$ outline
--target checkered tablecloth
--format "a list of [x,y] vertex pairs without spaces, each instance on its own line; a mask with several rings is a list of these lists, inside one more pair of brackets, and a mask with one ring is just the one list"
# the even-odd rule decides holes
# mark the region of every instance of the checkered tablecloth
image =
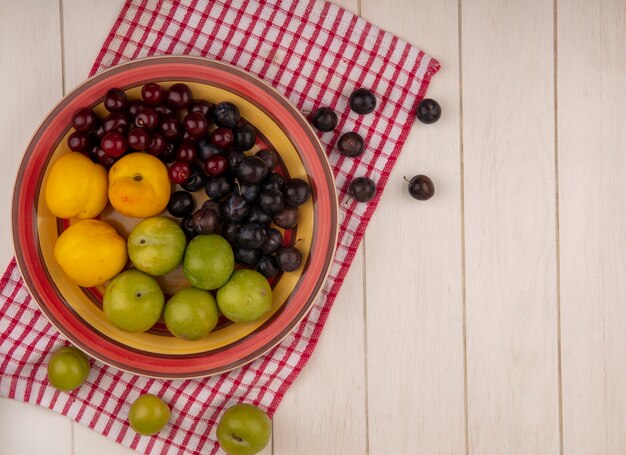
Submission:
[[[340,115],[336,131],[320,134],[334,171],[340,203],[340,230],[335,258],[322,293],[306,318],[279,346],[247,366],[218,376],[199,380],[169,381],[140,377],[94,362],[87,384],[72,393],[61,393],[48,386],[45,366],[52,351],[66,342],[43,316],[25,288],[15,261],[11,262],[0,284],[0,395],[48,407],[128,447],[150,454],[213,454],[219,450],[215,437],[215,426],[224,409],[238,402],[251,402],[273,414],[285,393],[307,362],[319,338],[330,310],[414,119],[416,106],[424,96],[431,78],[439,69],[438,62],[410,44],[333,4],[316,0],[288,1],[235,0],[201,1],[127,0],[94,64],[91,74],[122,62],[151,55],[182,54],[204,56],[228,62],[259,76],[285,95],[301,110],[311,110],[321,105],[330,106]],[[140,437],[129,428],[126,420],[130,404],[140,395],[148,392],[161,396],[171,407],[172,415],[168,426],[155,437]],[[366,153],[356,159],[343,157],[333,150],[340,135],[348,131],[358,131],[367,141]],[[378,194],[370,203],[360,204],[346,196],[347,186],[354,176],[369,176],[376,182]],[[369,87],[376,95],[378,105],[373,115],[359,116],[349,110],[348,96],[357,87]]]

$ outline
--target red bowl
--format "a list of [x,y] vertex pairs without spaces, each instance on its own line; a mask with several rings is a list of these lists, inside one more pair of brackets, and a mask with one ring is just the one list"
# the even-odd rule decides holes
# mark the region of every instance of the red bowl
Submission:
[[[46,118],[29,144],[18,173],[13,196],[13,235],[18,264],[31,294],[51,323],[76,346],[105,363],[133,373],[162,378],[186,378],[213,375],[239,367],[257,358],[279,343],[306,315],[321,289],[333,258],[338,226],[338,210],[333,175],[324,150],[305,118],[289,101],[261,80],[233,66],[201,58],[178,56],[163,56],[134,61],[114,67],[91,78],[64,97]],[[108,88],[117,87],[124,89],[130,99],[140,98],[141,85],[154,80],[166,87],[179,81],[188,84],[196,97],[214,102],[231,101],[239,107],[243,117],[258,129],[259,139],[254,149],[273,148],[281,157],[280,172],[289,176],[309,180],[314,196],[299,209],[299,223],[296,229],[285,233],[286,242],[298,241],[297,247],[303,252],[303,263],[298,271],[283,274],[273,282],[273,306],[271,312],[258,322],[246,324],[221,323],[207,338],[192,342],[175,338],[160,325],[145,333],[133,334],[120,331],[107,321],[101,309],[101,299],[105,288],[80,288],[61,271],[53,256],[54,243],[62,231],[71,224],[73,220],[59,220],[50,213],[42,196],[50,166],[62,155],[69,152],[65,141],[72,131],[70,118],[78,108],[87,106],[104,116],[103,98]],[[139,220],[124,218],[109,207],[100,216],[115,226],[124,237]],[[186,284],[178,270],[159,280],[167,294]]]

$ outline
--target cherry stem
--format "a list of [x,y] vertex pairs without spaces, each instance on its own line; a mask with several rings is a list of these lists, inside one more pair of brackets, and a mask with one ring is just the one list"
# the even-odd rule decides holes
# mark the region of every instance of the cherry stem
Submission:
[[237,186],[239,194],[240,197],[241,195],[241,188],[239,180],[235,178],[234,181]]
[[410,183],[410,180],[405,176],[403,176],[403,179],[408,182]]

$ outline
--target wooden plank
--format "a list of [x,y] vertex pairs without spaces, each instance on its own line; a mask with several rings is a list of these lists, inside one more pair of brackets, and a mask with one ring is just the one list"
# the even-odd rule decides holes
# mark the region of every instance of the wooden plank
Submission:
[[[465,449],[461,243],[460,136],[459,112],[458,19],[458,1],[400,0],[391,5],[375,0],[362,0],[362,15],[375,24],[392,31],[440,59],[443,69],[434,79],[428,95],[441,103],[444,114],[438,123],[431,125],[416,123],[396,165],[366,235],[367,342],[370,454],[408,454],[463,453]],[[416,201],[409,196],[403,176],[411,177],[417,174],[426,174],[432,178],[437,189],[434,198],[426,202]]]
[[74,428],[73,432],[74,438],[74,450],[73,455],[129,455],[137,453],[110,440],[93,430],[78,424],[74,424]]
[[624,249],[626,218],[626,193],[624,149],[626,142],[626,105],[626,4],[621,0],[590,1],[558,1],[558,106],[558,127],[561,276],[561,315],[564,454],[622,454],[626,452],[626,394],[624,354],[626,350],[626,307],[623,302],[626,291],[626,274]]
[[39,123],[62,96],[61,71],[61,57],[59,7],[58,3],[44,0],[20,2],[2,8],[0,15],[0,28],[2,35],[0,42],[0,79],[4,88],[3,97],[4,108],[0,110],[0,135],[3,141],[2,160],[3,177],[0,181],[0,191],[7,196],[0,200],[0,263],[3,271],[13,254],[13,247],[11,229],[11,195],[13,191],[14,178],[25,150]]
[[56,455],[67,455],[72,453],[72,429],[70,420],[51,411],[37,406],[6,399],[0,399],[0,453],[15,455],[33,455],[37,454]]
[[470,453],[518,453],[559,454],[559,410],[555,204],[553,2],[549,0],[531,2],[471,0],[462,4],[462,66],[466,303],[467,349],[467,398]]
[[[38,124],[62,95],[61,72],[61,49],[59,7],[58,2],[39,1],[19,2],[3,8],[0,14],[0,29],[3,35],[0,44],[0,80],[3,84],[3,108],[0,112],[0,136],[3,142],[2,155],[2,178],[0,182],[0,190],[5,196],[0,201],[0,265],[3,271],[13,254],[13,247],[11,231],[11,197],[15,176],[25,149]],[[16,455],[45,453],[52,455],[65,455],[71,452],[71,421],[45,409],[6,399],[0,399],[0,437],[2,452]],[[35,427],[37,437],[33,437]]]
[[334,304],[318,345],[309,362],[284,398],[274,418],[274,454],[363,454],[366,450],[366,431],[363,324],[363,284],[362,280],[363,262],[362,248],[360,248]]

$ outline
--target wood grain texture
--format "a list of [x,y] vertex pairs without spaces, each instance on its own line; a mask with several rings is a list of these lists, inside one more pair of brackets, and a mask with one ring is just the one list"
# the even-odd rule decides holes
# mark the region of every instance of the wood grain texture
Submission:
[[[562,366],[563,454],[625,454],[626,388],[624,382],[626,274],[624,193],[626,126],[626,7],[623,0],[556,0],[558,169],[555,165],[553,0],[520,1],[461,0],[395,0],[387,2],[360,0],[364,17],[438,56],[443,66],[428,94],[444,106],[441,122],[430,126],[416,124],[395,169],[311,361],[286,396],[274,419],[274,442],[262,454],[503,454],[559,454],[559,427],[557,250],[559,253]],[[124,0],[62,0],[64,40],[57,1],[0,2],[0,80],[7,89],[0,115],[0,135],[3,139],[0,210],[0,265],[5,266],[11,256],[10,209],[13,179],[25,148],[41,117],[62,97],[62,60],[67,91],[83,80]],[[50,411],[0,399],[0,454],[118,455],[134,453]],[[438,191],[430,202],[410,200],[402,177],[422,173],[432,176]],[[463,258],[465,266],[467,368],[464,372],[463,325]],[[464,374],[467,378],[467,423],[464,417]],[[344,5],[358,12],[358,0],[344,0]],[[461,37],[457,32],[461,4]]]
[[559,454],[559,387],[558,383],[555,202],[553,33],[553,0],[538,0],[534,2],[469,0],[462,4],[462,65],[464,177],[468,420],[470,453],[485,454]]
[[66,455],[71,454],[72,446],[72,429],[70,420],[47,409],[6,399],[0,399],[0,455]]
[[0,192],[5,196],[0,199],[0,262],[3,271],[13,254],[13,247],[11,229],[11,200],[15,177],[24,152],[41,119],[56,103],[62,95],[61,72],[61,51],[59,6],[57,2],[45,0],[34,0],[26,2],[4,2],[0,4],[0,79],[3,89],[3,107],[0,111],[0,137],[2,141],[2,177],[0,181]]
[[336,455],[365,453],[367,444],[364,366],[363,312],[363,284],[362,280],[363,262],[362,248],[360,248],[334,304],[318,345],[307,365],[284,398],[274,418],[274,455],[309,454],[319,454]]
[[127,455],[136,454],[136,452],[124,447],[96,432],[84,426],[74,423],[73,434],[73,455]]
[[626,6],[622,0],[588,1],[562,1],[558,1],[558,129],[560,222],[563,418],[564,454],[626,454],[626,385],[625,381],[626,325],[626,256],[624,252],[626,241],[626,160],[624,156],[626,141]]
[[[375,0],[363,0],[362,5],[363,16],[441,58],[442,69],[427,93],[441,103],[443,111],[442,120],[432,125],[416,123],[396,165],[366,235],[367,341],[370,454],[462,454],[465,450],[461,244],[461,215],[458,42],[458,1],[405,0],[394,2],[394,6]],[[433,179],[436,189],[435,198],[424,202],[411,199],[403,176],[411,177],[417,174],[426,174]]]

